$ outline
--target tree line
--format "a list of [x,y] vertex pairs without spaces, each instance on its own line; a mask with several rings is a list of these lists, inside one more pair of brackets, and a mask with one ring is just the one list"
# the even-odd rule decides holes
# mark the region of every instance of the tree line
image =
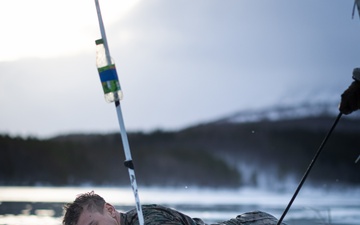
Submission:
[[[159,130],[148,133],[138,132],[129,132],[128,137],[132,152],[138,184],[146,186],[188,186],[192,185],[208,187],[222,187],[233,188],[248,185],[243,177],[248,177],[248,171],[238,169],[243,165],[251,165],[256,168],[256,173],[252,174],[255,180],[259,172],[266,173],[271,168],[275,168],[277,180],[281,182],[289,173],[297,179],[301,177],[306,168],[326,134],[332,123],[333,118],[324,116],[306,118],[281,121],[264,121],[249,123],[236,123],[218,122],[201,124],[178,131],[165,131]],[[51,185],[58,186],[91,184],[96,185],[128,185],[129,181],[127,170],[123,164],[125,159],[122,147],[120,133],[110,133],[108,134],[70,134],[47,139],[39,139],[32,137],[14,137],[4,134],[0,135],[0,185]],[[359,120],[351,120],[346,118],[341,121],[329,140],[308,179],[315,184],[332,183],[347,185],[360,185],[360,162],[356,163],[356,159],[360,154],[359,127]],[[256,185],[255,181],[250,185]]]

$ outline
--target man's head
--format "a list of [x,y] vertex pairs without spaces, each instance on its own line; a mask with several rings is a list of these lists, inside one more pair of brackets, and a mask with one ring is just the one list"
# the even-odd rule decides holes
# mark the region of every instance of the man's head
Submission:
[[98,195],[93,192],[82,194],[77,197],[74,202],[64,205],[65,213],[63,220],[63,225],[70,225],[89,224],[92,222],[104,221],[111,222],[111,224],[116,224],[116,211],[113,206],[105,202],[105,201],[102,197]]

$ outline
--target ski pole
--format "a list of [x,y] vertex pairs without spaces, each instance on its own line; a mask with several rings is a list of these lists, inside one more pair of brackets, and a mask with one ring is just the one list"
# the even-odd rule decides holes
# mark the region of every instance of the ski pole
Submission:
[[97,54],[96,61],[99,74],[105,96],[106,102],[115,102],[119,126],[126,160],[125,160],[124,164],[128,169],[131,185],[134,194],[139,223],[140,225],[144,225],[144,219],[140,202],[136,180],[134,166],[132,159],[126,131],[121,108],[120,101],[122,98],[122,93],[116,70],[115,64],[111,58],[107,40],[100,9],[100,6],[98,0],[95,0],[101,35],[103,39],[96,40]]
[[333,131],[336,126],[342,115],[342,113],[340,112],[337,117],[329,132],[328,133],[325,137],[315,155],[308,167],[299,184],[294,194],[291,199],[282,215],[277,224],[278,225],[280,225],[282,222],[287,213],[300,190],[314,164],[321,152],[329,137]]

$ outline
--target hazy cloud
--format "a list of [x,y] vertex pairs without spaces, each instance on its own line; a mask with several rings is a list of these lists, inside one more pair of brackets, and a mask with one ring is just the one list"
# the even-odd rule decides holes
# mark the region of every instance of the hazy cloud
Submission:
[[[274,104],[307,101],[315,98],[335,100],[350,83],[352,69],[359,65],[360,39],[360,21],[351,19],[353,1],[287,1],[283,0],[269,1],[219,1],[215,0],[179,1],[154,0],[150,1],[137,1],[126,11],[117,11],[116,1],[101,1],[107,35],[112,56],[115,60],[125,97],[122,103],[126,125],[129,130],[139,129],[144,130],[160,128],[173,129],[213,119],[245,109],[267,106]],[[100,37],[94,5],[81,1],[69,9],[57,2],[63,13],[53,15],[49,12],[33,22],[49,21],[45,26],[56,25],[47,30],[50,34],[41,34],[42,29],[25,22],[15,24],[18,30],[24,30],[19,38],[18,32],[10,32],[7,41],[15,40],[18,60],[0,63],[0,100],[1,106],[0,131],[16,134],[32,134],[46,136],[63,132],[82,131],[86,132],[118,130],[114,106],[104,102],[95,64],[95,40]],[[36,46],[21,54],[25,46],[42,43],[35,41],[46,39],[42,55],[36,55]],[[29,12],[37,12],[37,6],[28,5],[28,12],[21,12],[30,17]],[[65,24],[50,22],[61,15]],[[54,7],[47,4],[48,9],[55,12]],[[59,52],[55,46],[65,50]],[[28,42],[27,37],[31,37],[32,42]]]

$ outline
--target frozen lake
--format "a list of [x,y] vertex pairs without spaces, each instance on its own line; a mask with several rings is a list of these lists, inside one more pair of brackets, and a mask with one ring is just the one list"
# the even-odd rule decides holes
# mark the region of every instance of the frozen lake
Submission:
[[[192,217],[202,218],[208,224],[233,218],[242,213],[257,210],[268,212],[277,218],[281,216],[293,193],[289,192],[283,193],[248,188],[233,190],[224,190],[204,189],[187,187],[179,188],[145,188],[139,187],[139,193],[141,204],[160,204],[174,208]],[[98,194],[104,197],[106,201],[112,204],[120,211],[126,211],[134,207],[134,197],[130,187],[110,188],[88,186],[90,187],[0,187],[0,225],[30,225],[34,224],[61,225],[62,207],[64,203],[73,201],[78,194],[94,190]],[[288,225],[316,225],[322,224],[343,225],[360,225],[360,189],[329,191],[318,189],[303,188],[297,197],[284,220]]]

